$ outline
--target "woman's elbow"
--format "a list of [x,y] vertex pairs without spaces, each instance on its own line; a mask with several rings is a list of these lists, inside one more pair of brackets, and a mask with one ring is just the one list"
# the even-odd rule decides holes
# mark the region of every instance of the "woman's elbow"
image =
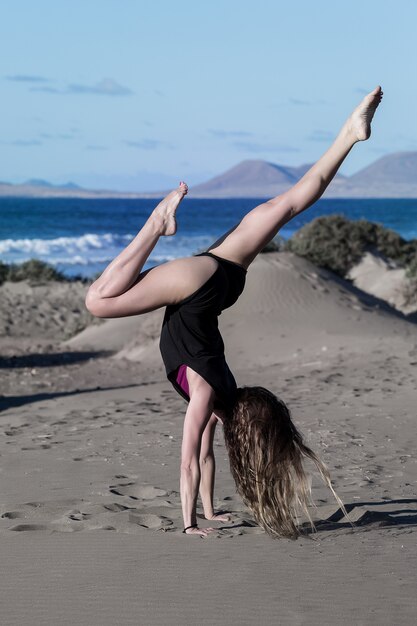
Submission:
[[106,317],[106,313],[104,305],[103,300],[95,290],[90,287],[87,292],[85,299],[85,307],[93,316],[98,317]]

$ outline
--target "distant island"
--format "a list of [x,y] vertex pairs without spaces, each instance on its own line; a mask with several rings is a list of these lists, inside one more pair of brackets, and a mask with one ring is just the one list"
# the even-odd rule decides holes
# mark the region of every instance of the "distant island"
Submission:
[[[417,151],[411,152],[399,152],[386,155],[348,178],[338,173],[324,194],[324,198],[417,198]],[[305,164],[298,166],[285,166],[261,160],[245,160],[223,173],[203,183],[190,188],[189,196],[197,198],[262,198],[272,197],[286,191],[300,179],[312,164]],[[141,193],[85,189],[73,183],[54,185],[44,180],[32,179],[22,184],[15,184],[0,182],[0,197],[31,197],[35,198],[58,197],[103,198],[158,198],[164,196],[168,191]]]

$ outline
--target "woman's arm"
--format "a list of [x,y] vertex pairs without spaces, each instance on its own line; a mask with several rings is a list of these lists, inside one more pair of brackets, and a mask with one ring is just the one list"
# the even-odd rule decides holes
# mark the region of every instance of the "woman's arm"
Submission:
[[214,516],[213,502],[215,475],[215,461],[213,443],[216,425],[218,420],[213,412],[206,426],[202,436],[199,462],[201,475],[199,489],[204,512],[206,519],[212,519]]
[[[181,466],[180,489],[182,508],[184,523],[184,528],[197,524],[196,509],[197,498],[201,475],[199,462],[202,436],[213,410],[214,392],[208,383],[188,367],[187,374],[190,392],[190,398],[184,422],[181,455]],[[187,530],[187,534],[196,534],[205,535],[213,529],[200,529],[195,527]]]
[[221,415],[223,413],[217,408],[216,413],[212,413],[203,433],[201,441],[200,458],[200,470],[201,476],[199,489],[205,518],[209,520],[224,521],[228,523],[231,519],[230,515],[220,512],[215,512],[213,505],[215,477],[215,471],[216,467],[213,444],[216,426],[219,421],[223,422]]

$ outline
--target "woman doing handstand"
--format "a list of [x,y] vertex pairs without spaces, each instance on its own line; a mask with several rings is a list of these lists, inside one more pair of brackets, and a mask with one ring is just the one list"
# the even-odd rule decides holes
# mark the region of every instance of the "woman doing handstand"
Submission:
[[238,387],[225,359],[223,341],[218,328],[218,315],[236,302],[244,287],[247,269],[258,254],[286,223],[319,199],[354,145],[370,137],[372,117],[382,98],[383,90],[379,86],[367,95],[348,118],[331,147],[322,156],[290,190],[255,207],[235,226],[203,253],[171,261],[142,272],[142,268],[160,237],[174,235],[176,231],[176,210],[189,189],[183,182],[156,207],[138,234],[110,264],[88,289],[85,305],[93,315],[104,318],[138,315],[166,306],[160,341],[160,347],[168,378],[188,403],[183,429],[180,488],[185,534],[208,535],[214,528],[198,528],[196,514],[197,495],[200,490],[205,518],[224,522],[229,518],[213,511],[214,464],[213,439],[217,421],[222,422],[232,472],[239,493],[259,524],[273,536],[296,536],[300,531],[297,521],[299,504],[308,516],[309,492],[307,478],[303,468],[303,460],[308,457],[316,464],[322,477],[333,492],[327,469],[310,448],[305,445],[284,402],[263,387]]

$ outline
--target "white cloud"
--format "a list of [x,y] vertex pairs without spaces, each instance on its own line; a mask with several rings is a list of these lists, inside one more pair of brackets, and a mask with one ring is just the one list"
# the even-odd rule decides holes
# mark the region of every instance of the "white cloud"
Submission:
[[40,92],[44,93],[66,95],[66,94],[85,95],[118,96],[128,96],[133,95],[133,91],[110,78],[104,78],[97,83],[92,85],[88,85],[76,83],[69,83],[66,87],[61,89],[45,85],[39,86],[34,86],[30,88],[30,92]]
[[37,75],[15,74],[16,75],[11,75],[5,76],[6,80],[17,82],[41,83],[50,82],[49,79],[46,78],[42,76]]
[[159,147],[163,147],[172,149],[171,145],[165,142],[154,139],[144,139],[140,140],[127,140],[123,142],[129,146],[137,149],[148,150],[153,150]]
[[39,140],[34,139],[32,140],[15,140],[8,142],[1,142],[12,146],[19,147],[24,147],[39,146],[43,143]]
[[67,93],[80,94],[90,94],[112,96],[125,96],[132,95],[133,91],[126,87],[121,85],[111,78],[105,78],[94,85],[86,85],[70,83],[67,88]]

